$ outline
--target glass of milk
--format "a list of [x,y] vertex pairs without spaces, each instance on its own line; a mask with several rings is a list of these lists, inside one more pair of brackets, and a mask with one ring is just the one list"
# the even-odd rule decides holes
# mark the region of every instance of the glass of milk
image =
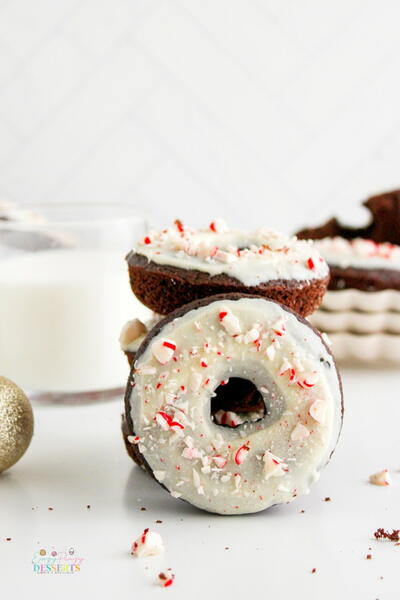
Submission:
[[118,339],[121,328],[126,321],[135,317],[147,319],[150,313],[134,296],[130,288],[125,256],[139,236],[143,236],[147,229],[145,218],[136,214],[128,206],[110,205],[63,205],[34,206],[35,214],[21,210],[0,221],[0,374],[13,380],[25,390],[43,395],[60,396],[93,392],[114,392],[125,385],[129,370],[127,361],[120,349]]

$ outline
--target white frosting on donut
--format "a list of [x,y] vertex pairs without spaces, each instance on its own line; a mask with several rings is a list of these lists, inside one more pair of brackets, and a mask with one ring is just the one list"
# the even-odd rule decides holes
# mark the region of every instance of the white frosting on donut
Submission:
[[360,238],[349,240],[339,237],[325,238],[319,240],[315,240],[314,245],[325,259],[329,265],[345,268],[350,267],[364,269],[383,269],[400,270],[400,246],[395,245],[388,243],[383,243],[379,244],[371,240]]
[[310,240],[298,240],[294,237],[289,238],[272,230],[262,229],[252,232],[229,230],[219,221],[213,221],[208,230],[191,230],[177,221],[174,227],[149,234],[137,245],[135,252],[160,265],[167,265],[189,270],[197,270],[213,275],[225,274],[236,279],[246,286],[256,286],[266,281],[279,279],[288,280],[306,281],[325,278],[328,274],[328,267]]
[[[318,334],[294,315],[272,301],[255,298],[242,298],[238,300],[218,300],[193,310],[166,324],[150,342],[136,362],[130,402],[134,432],[139,438],[139,450],[156,476],[174,497],[180,497],[203,509],[223,514],[255,513],[277,503],[289,502],[298,495],[306,493],[334,449],[341,426],[341,395],[339,379],[333,360]],[[210,416],[210,403],[216,388],[231,377],[238,377],[252,381],[262,395],[267,407],[267,414],[260,420],[247,422],[235,428],[218,426]],[[177,346],[168,361],[162,365],[152,353],[165,339]],[[227,312],[239,321],[241,333],[231,335],[222,325]],[[256,340],[245,335],[255,329],[260,333]],[[273,346],[275,353],[267,352]]]

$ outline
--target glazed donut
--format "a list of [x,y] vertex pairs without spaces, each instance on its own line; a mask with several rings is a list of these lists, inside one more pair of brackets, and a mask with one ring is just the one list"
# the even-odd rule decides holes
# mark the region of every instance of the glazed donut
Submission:
[[[176,498],[181,498],[202,509],[219,514],[240,514],[256,512],[276,504],[289,502],[297,496],[307,493],[336,446],[342,423],[342,387],[332,355],[318,332],[292,311],[271,300],[242,294],[227,294],[196,301],[177,310],[156,324],[139,348],[128,383],[125,398],[124,438],[128,453]],[[239,405],[242,395],[246,410],[256,409],[257,418],[229,426],[219,425],[215,416],[221,408],[229,410],[229,397]]]
[[155,312],[164,315],[189,302],[216,294],[234,292],[260,295],[281,302],[304,317],[318,309],[329,280],[329,268],[311,242],[287,237],[274,231],[265,229],[253,232],[229,231],[222,221],[213,221],[207,230],[193,230],[176,221],[173,227],[147,235],[127,257],[132,290],[138,299]]

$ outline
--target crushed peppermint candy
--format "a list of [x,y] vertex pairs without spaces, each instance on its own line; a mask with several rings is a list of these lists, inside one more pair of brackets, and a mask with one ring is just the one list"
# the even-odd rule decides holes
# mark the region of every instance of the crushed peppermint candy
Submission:
[[289,470],[287,465],[281,459],[270,452],[271,451],[265,451],[263,458],[264,468],[263,466],[264,475],[264,479],[267,480],[271,477],[279,477],[285,475]]
[[160,535],[156,532],[146,528],[136,541],[132,543],[131,550],[131,555],[142,558],[143,557],[154,556],[162,554],[164,551],[164,546],[163,541]]
[[158,576],[158,581],[160,586],[165,588],[170,587],[173,583],[175,578],[175,574],[172,573],[171,569],[167,569],[166,572],[160,572]]
[[249,451],[250,451],[249,442],[246,443],[239,448],[238,448],[234,456],[234,460],[237,465],[241,465],[244,461],[246,458]]
[[169,362],[173,357],[176,349],[176,345],[174,341],[165,338],[161,338],[153,342],[151,349],[154,356],[159,362],[163,365]]
[[222,325],[226,331],[229,335],[234,336],[241,334],[241,329],[239,320],[232,312],[228,310],[223,310],[219,312],[219,319]]
[[324,424],[326,419],[326,404],[323,400],[319,399],[316,399],[311,405],[309,409],[309,415],[317,422],[321,424]]
[[180,429],[186,428],[180,422],[176,421],[169,415],[163,411],[159,411],[155,416],[155,420],[160,427],[164,430],[173,429],[175,428]]
[[223,233],[227,231],[228,229],[227,225],[225,221],[221,219],[215,219],[210,223],[209,228],[210,230],[215,233]]
[[388,468],[381,471],[373,474],[372,474],[369,479],[370,483],[374,485],[383,486],[389,486],[392,482]]

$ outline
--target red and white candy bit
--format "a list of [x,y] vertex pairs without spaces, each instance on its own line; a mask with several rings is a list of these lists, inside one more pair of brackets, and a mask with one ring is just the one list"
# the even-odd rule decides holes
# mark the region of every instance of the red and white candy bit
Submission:
[[309,415],[317,422],[321,424],[325,424],[326,414],[326,404],[323,400],[319,399],[316,399],[311,405],[309,409]]
[[274,333],[279,337],[281,337],[285,335],[286,331],[285,322],[282,316],[274,325],[273,328]]
[[264,475],[264,479],[267,480],[271,477],[277,477],[285,475],[289,470],[287,465],[279,458],[273,454],[269,451],[264,452],[263,461],[264,465],[263,469]]
[[200,366],[203,368],[207,368],[208,367],[208,363],[206,359],[202,359],[200,362]]
[[243,341],[244,339],[244,343],[255,343],[260,337],[260,331],[257,325],[255,324],[248,330],[244,336]]
[[311,270],[315,270],[315,265],[314,261],[310,256],[307,261],[307,267]]
[[390,474],[387,468],[381,471],[373,474],[372,474],[369,479],[370,483],[376,485],[383,486],[387,486],[391,484],[392,483],[390,475]]
[[305,439],[310,436],[310,431],[303,424],[299,423],[294,427],[294,428],[291,433],[291,440],[294,441],[301,441]]
[[179,232],[180,233],[184,233],[184,226],[181,220],[177,219],[174,222],[174,223],[176,227]]
[[227,231],[228,229],[227,225],[225,221],[221,219],[215,219],[210,223],[209,228],[210,230],[215,233],[223,233]]
[[294,368],[289,362],[286,357],[284,357],[282,363],[281,367],[278,374],[280,376],[287,374],[290,383],[294,383],[296,379],[296,372]]
[[143,240],[143,243],[146,245],[148,245],[152,243],[151,237],[149,236],[145,236]]
[[136,541],[132,543],[131,550],[131,555],[138,557],[142,557],[155,556],[161,554],[164,550],[164,546],[163,541],[161,537],[157,532],[149,530],[150,529],[146,528]]
[[247,443],[238,448],[234,456],[234,460],[237,465],[241,465],[244,461],[245,460],[250,449],[249,445],[249,441]]
[[185,447],[182,453],[182,456],[187,459],[190,460],[196,459],[200,457],[201,456],[200,452],[197,448],[193,447]]
[[228,263],[236,262],[238,259],[237,255],[219,249],[213,254],[213,258],[219,262]]
[[169,587],[173,584],[175,577],[170,568],[166,570],[168,571],[159,573],[158,577],[158,581],[160,586],[165,588]]
[[219,312],[219,319],[222,325],[226,331],[229,335],[234,336],[241,334],[241,329],[239,320],[231,311],[227,310],[223,310]]
[[173,357],[176,349],[176,345],[174,341],[166,338],[162,338],[153,342],[151,349],[154,356],[159,362],[163,365],[169,362]]
[[140,443],[140,438],[139,436],[135,436],[129,435],[127,438],[128,442],[135,445]]
[[174,429],[179,429],[183,430],[184,426],[180,422],[173,420],[173,418],[164,411],[160,411],[156,413],[154,418],[156,422],[163,430]]
[[242,424],[242,420],[236,412],[230,411],[225,411],[221,409],[214,414],[214,419],[217,424],[221,425],[225,425],[231,427],[236,427],[241,424]]
[[212,459],[214,462],[217,468],[223,469],[225,467],[227,463],[227,459],[219,455],[215,455],[217,456],[213,456]]
[[304,389],[311,388],[317,383],[319,378],[319,374],[318,371],[313,371],[306,374],[307,375],[301,374],[301,379],[298,380],[297,383],[298,386]]

